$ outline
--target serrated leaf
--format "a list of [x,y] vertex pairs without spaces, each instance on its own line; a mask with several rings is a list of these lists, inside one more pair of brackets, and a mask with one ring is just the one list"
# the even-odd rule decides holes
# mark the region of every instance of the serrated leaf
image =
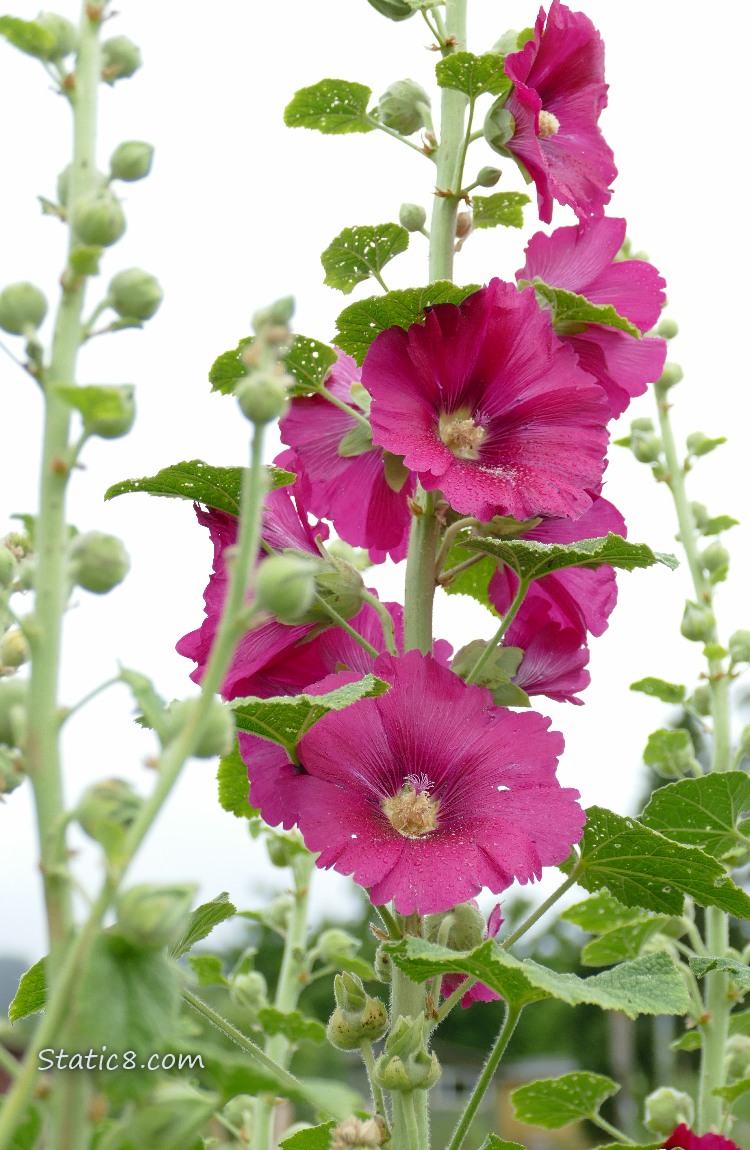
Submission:
[[510,89],[511,83],[504,70],[504,58],[497,52],[488,52],[478,56],[466,51],[457,51],[437,62],[436,67],[436,76],[439,87],[462,91],[472,102],[480,95],[487,93],[497,96]]
[[600,937],[589,942],[583,949],[581,957],[583,964],[596,967],[610,965],[626,960],[638,957],[645,943],[669,921],[666,917],[656,916],[647,918],[639,918],[605,932]]
[[195,944],[208,936],[217,925],[237,914],[236,908],[229,899],[228,892],[222,892],[219,896],[201,905],[192,912],[187,928],[179,942],[171,948],[170,952],[174,958],[178,958],[192,949]]
[[220,959],[214,955],[188,955],[187,962],[195,975],[199,986],[221,985],[226,982],[223,973],[223,965]]
[[9,1021],[13,1023],[43,1010],[46,1002],[46,978],[45,965],[46,959],[42,958],[24,973],[21,977],[17,991],[9,1007],[8,1014]]
[[271,1036],[281,1034],[294,1043],[304,1040],[320,1043],[326,1041],[326,1026],[318,1020],[303,1015],[298,1011],[291,1011],[285,1012],[269,1006],[262,1008],[258,1011],[258,1017],[266,1034]]
[[472,224],[475,229],[483,229],[501,226],[520,228],[523,226],[523,207],[530,202],[530,198],[523,193],[513,192],[499,192],[486,197],[476,195],[472,195]]
[[78,275],[89,276],[99,275],[100,269],[100,260],[104,250],[100,247],[80,245],[71,250],[68,261],[70,269]]
[[675,684],[653,677],[647,677],[631,684],[629,689],[657,698],[666,703],[675,704],[681,703],[686,695],[686,688],[682,685]]
[[291,396],[301,396],[317,390],[322,386],[337,358],[336,352],[328,346],[316,340],[296,334],[284,360],[285,371],[295,380],[295,386],[288,389]]
[[594,304],[582,295],[549,285],[536,278],[532,282],[538,296],[543,298],[550,306],[555,329],[569,325],[592,324],[604,325],[627,333],[637,339],[641,338],[640,329],[625,317],[619,314],[613,306],[608,304]]
[[739,521],[728,515],[720,515],[720,516],[709,518],[699,531],[704,536],[714,535],[730,529],[734,526],[739,525]]
[[[215,467],[200,460],[191,460],[166,467],[153,476],[120,481],[109,488],[103,497],[108,500],[123,494],[142,492],[152,495],[190,500],[233,515],[239,515],[242,480],[244,469],[239,467]],[[291,484],[295,478],[294,473],[268,465],[267,472],[269,489],[273,490]]]
[[313,85],[298,90],[284,112],[284,122],[289,127],[300,127],[317,130],[325,134],[338,134],[373,131],[375,126],[367,116],[367,107],[371,94],[371,89],[362,84],[336,79],[325,79]]
[[443,303],[458,304],[478,290],[477,284],[461,288],[449,281],[441,280],[420,288],[392,291],[382,296],[371,297],[347,306],[337,319],[337,330],[334,341],[342,350],[353,356],[357,364],[361,365],[367,351],[376,336],[390,327],[398,326],[406,330],[412,324],[423,320],[426,308]]
[[750,967],[736,959],[720,957],[698,957],[694,956],[689,959],[690,968],[697,978],[703,978],[707,974],[713,971],[721,971],[727,973],[732,981],[741,989],[745,991],[750,991]]
[[746,837],[739,832],[738,825],[750,810],[750,777],[743,771],[730,771],[723,773],[714,773],[695,779],[684,779],[661,788],[654,793],[643,813],[642,820],[645,825],[685,845],[698,847],[719,860],[739,848],[750,845]]
[[583,838],[579,846],[581,857],[577,864],[568,861],[560,867],[569,874],[575,865],[577,883],[591,892],[606,887],[621,903],[668,915],[681,915],[686,895],[690,895],[701,906],[716,906],[739,918],[750,918],[750,898],[733,883],[720,863],[699,849],[682,845],[631,819],[596,806],[588,809]]
[[251,806],[248,799],[249,787],[247,768],[239,753],[239,747],[236,743],[229,755],[223,756],[220,760],[217,773],[219,802],[223,809],[239,818],[254,819],[260,812]]
[[730,1085],[714,1088],[712,1094],[720,1096],[732,1104],[739,1098],[750,1091],[750,1077],[746,1077],[734,1082]]
[[577,1071],[554,1078],[539,1080],[520,1087],[511,1092],[510,1099],[514,1107],[516,1120],[547,1129],[559,1129],[582,1119],[595,1117],[604,1101],[618,1092],[620,1088],[618,1084],[606,1076],[583,1071]]
[[231,394],[237,381],[247,374],[248,369],[243,358],[243,352],[254,343],[254,336],[246,336],[240,340],[236,348],[223,353],[215,359],[209,371],[208,376],[209,381],[212,385],[212,391],[224,394]]
[[551,996],[571,1005],[587,1003],[609,1010],[619,1010],[634,1018],[639,1014],[685,1014],[689,1008],[689,1000],[679,970],[664,952],[648,955],[587,978],[557,972],[528,959],[521,961],[509,954],[491,938],[471,952],[458,952],[409,936],[394,944],[384,944],[395,964],[416,982],[447,973],[464,973],[480,980],[495,990],[513,1007],[520,1007]]
[[373,675],[368,675],[357,682],[345,685],[323,695],[314,696],[305,694],[275,697],[264,699],[249,697],[232,700],[230,706],[234,712],[237,728],[275,742],[292,752],[297,743],[312,726],[329,711],[340,710],[362,699],[382,695],[389,689],[389,684]]
[[587,899],[563,910],[560,917],[577,925],[583,930],[593,933],[602,933],[616,928],[641,917],[639,909],[625,906],[605,890],[603,890]]
[[8,15],[0,17],[0,34],[10,43],[24,53],[37,58],[44,59],[54,50],[56,41],[52,32],[35,21],[28,21]]
[[479,1150],[526,1150],[521,1144],[505,1140],[500,1138],[494,1134],[489,1134],[486,1139],[482,1144]]
[[505,563],[522,579],[528,582],[541,578],[551,573],[571,567],[594,568],[605,565],[628,571],[647,568],[660,563],[673,570],[678,564],[674,556],[652,551],[647,545],[630,543],[610,532],[606,537],[584,540],[569,544],[543,543],[531,540],[482,538],[470,536],[461,539],[460,545],[468,551],[488,554]]
[[280,1150],[329,1150],[331,1134],[336,1124],[333,1120],[308,1129],[300,1131],[281,1141],[279,1145]]
[[346,228],[335,238],[320,257],[326,274],[324,283],[348,295],[357,284],[371,277],[378,278],[384,266],[393,258],[407,249],[409,242],[409,232],[398,224],[389,223],[381,225]]

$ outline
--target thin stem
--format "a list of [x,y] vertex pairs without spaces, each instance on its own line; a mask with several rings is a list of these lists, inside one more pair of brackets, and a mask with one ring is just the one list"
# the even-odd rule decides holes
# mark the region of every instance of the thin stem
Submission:
[[394,130],[382,123],[377,117],[368,115],[364,118],[371,126],[380,130],[404,144],[424,157],[428,154],[420,147]]
[[480,525],[480,521],[472,517],[463,517],[447,527],[440,545],[436,560],[436,577],[440,573],[456,537],[460,532],[469,528]]
[[394,623],[392,617],[383,603],[379,600],[377,596],[364,589],[361,593],[362,600],[370,604],[378,614],[382,627],[384,640],[388,653],[395,656],[398,652],[395,635]]
[[436,1016],[431,1025],[431,1029],[436,1029],[447,1016],[460,1001],[463,996],[479,979],[467,977],[443,1002],[439,1008]]
[[462,572],[470,569],[487,556],[483,555],[484,554],[478,553],[452,567],[438,576],[438,584],[443,587],[450,586],[451,582]]
[[518,588],[509,608],[495,634],[489,641],[466,678],[466,683],[472,683],[476,681],[479,674],[506,633],[522,604],[528,589],[528,584],[520,580]]
[[488,1088],[510,1040],[523,1008],[515,1008],[507,1005],[503,1025],[464,1110],[459,1119],[446,1150],[460,1150],[475,1114]]
[[590,1120],[596,1125],[624,1145],[635,1145],[634,1140],[611,1124],[598,1113],[590,1116]]
[[66,710],[60,720],[60,727],[70,719],[74,715],[81,710],[100,694],[111,687],[122,682],[119,676],[108,679],[94,688],[84,696],[75,704]]
[[375,1080],[374,1070],[375,1066],[375,1061],[371,1042],[367,1041],[362,1043],[360,1050],[367,1074],[371,1092],[373,1103],[376,1113],[381,1116],[388,1127],[388,1120],[384,1097],[382,1089]]
[[503,940],[501,944],[503,948],[507,950],[515,944],[576,882],[576,870],[545,900],[539,906],[520,926]]
[[380,917],[388,933],[390,938],[397,940],[403,937],[403,932],[388,908],[384,905],[373,907]]
[[335,624],[343,629],[352,638],[370,655],[376,659],[381,653],[352,627],[349,624],[321,595],[316,592],[314,597],[316,604],[324,610]]
[[0,1041],[0,1068],[13,1080],[19,1075],[19,1063]]

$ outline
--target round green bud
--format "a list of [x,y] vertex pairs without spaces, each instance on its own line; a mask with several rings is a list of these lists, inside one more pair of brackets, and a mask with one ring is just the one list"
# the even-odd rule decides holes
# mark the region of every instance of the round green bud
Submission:
[[112,178],[128,182],[138,181],[149,175],[152,165],[154,150],[153,146],[145,142],[139,141],[127,141],[119,145],[111,156],[110,163],[110,173]]
[[75,816],[80,826],[89,837],[103,846],[108,853],[117,853],[127,832],[141,809],[143,801],[127,781],[116,779],[104,779],[92,785],[85,791],[76,809]]
[[664,318],[659,323],[657,327],[657,335],[667,340],[671,340],[678,335],[679,329],[677,322],[670,318]]
[[425,225],[427,216],[424,208],[420,205],[412,203],[403,203],[400,208],[399,213],[399,222],[408,232],[419,232]]
[[16,668],[28,661],[30,654],[28,643],[21,629],[16,627],[8,630],[0,640],[0,667],[7,668]]
[[680,629],[683,636],[692,641],[699,641],[704,642],[709,641],[714,631],[716,622],[714,614],[707,606],[703,606],[687,600]]
[[405,0],[368,0],[371,6],[382,15],[394,21],[399,22],[408,19],[415,14],[416,9],[411,7]]
[[701,561],[705,570],[709,572],[716,572],[728,566],[730,558],[728,550],[717,540],[703,550],[701,557]]
[[692,695],[691,700],[693,706],[697,712],[703,716],[710,716],[712,709],[712,693],[710,687],[705,684],[699,684],[695,689]]
[[479,172],[476,178],[477,185],[487,188],[495,186],[503,175],[501,170],[491,166],[484,166]]
[[669,1087],[661,1087],[653,1092],[646,1098],[644,1119],[645,1125],[658,1134],[666,1136],[672,1133],[676,1127],[683,1123],[691,1127],[694,1117],[694,1105],[692,1099],[686,1094]]
[[710,517],[706,506],[700,502],[692,501],[690,505],[691,510],[695,524],[698,529],[702,528],[707,524]]
[[331,1016],[327,1025],[326,1032],[329,1042],[338,1049],[347,1051],[359,1048],[366,1042],[376,1041],[384,1035],[388,1027],[388,1013],[382,1002],[378,999],[368,996],[365,1005],[356,1016],[337,1007]]
[[642,433],[640,432],[650,433],[654,431],[654,425],[653,420],[647,417],[641,417],[631,421],[631,433]]
[[263,923],[270,928],[283,934],[287,931],[295,905],[294,897],[290,894],[281,894],[274,899],[266,907],[263,913]]
[[316,944],[316,948],[322,961],[327,964],[335,963],[340,957],[350,957],[356,954],[361,946],[361,942],[349,933],[338,928],[331,928],[321,933]]
[[120,316],[142,320],[150,319],[157,311],[163,299],[163,292],[159,283],[154,276],[138,268],[130,268],[117,273],[109,283],[107,294],[107,302]]
[[23,781],[25,776],[20,755],[6,746],[0,744],[0,801],[3,795],[12,793]]
[[20,282],[6,286],[0,293],[0,327],[9,334],[24,335],[31,331],[36,331],[41,325],[47,313],[47,301],[42,291],[33,284],[26,282]]
[[135,420],[136,412],[134,394],[135,388],[131,385],[101,385],[95,389],[98,394],[95,409],[82,415],[85,434],[113,440],[126,435],[131,429]]
[[107,40],[102,43],[101,57],[102,61],[102,77],[107,83],[112,84],[118,79],[127,78],[133,75],[142,65],[142,60],[140,48],[125,36],[119,36]]
[[260,564],[256,574],[254,591],[257,604],[284,623],[293,624],[303,619],[313,603],[315,592],[315,576],[321,565],[314,557],[289,553],[269,557]]
[[725,1048],[725,1063],[727,1075],[731,1078],[740,1079],[750,1075],[750,1036],[743,1034],[734,1034],[729,1036]]
[[411,79],[405,79],[391,84],[381,96],[378,105],[378,117],[383,124],[404,136],[411,135],[425,126],[424,107],[430,109],[430,97],[421,86]]
[[657,386],[665,389],[670,388],[678,384],[683,379],[684,373],[680,365],[669,362],[665,364],[662,375],[657,382]]
[[[191,752],[196,758],[210,758],[228,754],[234,745],[235,727],[233,711],[218,698],[212,701],[211,707],[200,728],[197,741]],[[168,708],[164,744],[168,743],[178,736],[195,711],[196,699],[174,701]]]
[[126,230],[126,220],[121,204],[115,195],[109,189],[92,192],[77,203],[73,213],[73,223],[75,231],[82,242],[91,246],[106,247],[112,245],[120,239]]
[[363,549],[359,548],[355,548],[339,539],[335,539],[326,544],[326,549],[329,555],[334,558],[343,560],[353,566],[356,570],[361,571],[367,570],[373,565],[367,552]]
[[441,1069],[435,1053],[431,1054],[425,1050],[407,1058],[387,1054],[387,1050],[376,1060],[373,1078],[378,1085],[385,1089],[404,1093],[419,1089],[430,1089],[437,1081],[441,1074]]
[[[240,1094],[231,1099],[224,1107],[222,1113],[231,1124],[246,1131],[249,1135],[256,1102],[255,1096]],[[246,1144],[250,1145],[249,1137]],[[288,1135],[288,1130],[283,1134]]]
[[284,868],[290,866],[292,859],[297,852],[293,843],[284,835],[271,832],[266,835],[265,842],[267,853],[270,861],[275,867]]
[[[347,620],[357,614],[361,608],[362,602],[361,596],[364,586],[361,574],[351,565],[342,559],[330,558],[325,568],[319,570],[315,580],[316,589],[321,598],[339,615]],[[308,614],[308,621],[330,622],[330,616],[322,606],[313,605]]]
[[657,462],[662,451],[662,441],[658,436],[651,434],[641,433],[633,436],[632,441],[631,448],[634,455],[637,460],[643,463],[650,463]]
[[515,133],[515,119],[508,109],[504,105],[506,96],[502,96],[497,99],[490,108],[486,115],[483,126],[484,138],[492,149],[504,155],[505,147]]
[[[71,175],[72,165],[68,164],[62,171],[57,178],[56,191],[58,203],[63,207],[67,207],[69,202]],[[101,190],[107,187],[107,178],[102,172],[95,172],[94,184],[96,190]]]
[[36,18],[35,22],[40,25],[54,37],[54,46],[45,52],[43,58],[47,60],[56,61],[62,60],[76,50],[78,41],[76,28],[68,19],[56,13],[40,13]]
[[193,884],[179,884],[163,886],[143,884],[128,889],[119,897],[117,908],[117,933],[134,946],[142,948],[159,948],[176,944],[185,933],[190,917],[190,909],[197,887]]
[[11,677],[0,679],[0,743],[10,747],[19,746],[25,733],[26,719],[26,710],[28,691],[28,684],[26,680]]
[[238,975],[232,979],[230,990],[231,996],[236,1003],[251,1010],[256,1011],[267,1004],[267,985],[265,977],[259,972],[253,971]]
[[17,559],[11,550],[4,543],[0,542],[0,589],[7,589],[11,587],[15,579],[18,566]]
[[255,371],[239,380],[233,389],[239,405],[246,418],[257,425],[264,425],[277,420],[283,415],[288,405],[287,385],[292,382],[282,371]]
[[728,643],[728,647],[731,659],[735,663],[750,663],[750,631],[741,629],[734,632],[730,637]]
[[124,579],[130,569],[130,561],[124,545],[117,537],[96,531],[90,531],[76,536],[72,542],[70,550],[71,575],[75,583],[87,591],[97,594],[107,593]]

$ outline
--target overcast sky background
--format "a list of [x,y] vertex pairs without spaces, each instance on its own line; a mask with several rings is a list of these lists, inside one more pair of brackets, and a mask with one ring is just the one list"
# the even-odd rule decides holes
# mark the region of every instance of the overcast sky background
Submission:
[[[196,457],[221,466],[245,462],[247,429],[230,399],[210,395],[206,374],[214,358],[248,333],[251,312],[278,296],[295,294],[299,332],[330,341],[339,309],[373,292],[365,283],[347,298],[325,286],[318,255],[343,227],[396,220],[402,200],[431,205],[433,165],[381,133],[335,137],[284,128],[282,110],[296,89],[329,75],[367,83],[376,99],[390,82],[410,75],[435,92],[430,36],[419,17],[398,25],[381,18],[364,0],[292,0],[275,5],[226,0],[217,5],[154,6],[151,0],[122,0],[106,34],[130,36],[142,49],[145,67],[133,78],[102,89],[99,165],[123,139],[144,139],[157,147],[149,180],[123,187],[128,233],[107,255],[87,297],[92,308],[115,272],[138,264],[159,277],[166,302],[145,329],[94,340],[81,354],[79,382],[136,382],[139,417],[131,436],[114,442],[91,441],[70,490],[69,518],[79,528],[109,531],[124,538],[132,558],[132,574],[110,597],[75,594],[67,621],[63,700],[71,704],[123,665],[148,672],[167,698],[190,693],[189,664],[173,652],[178,637],[200,624],[210,545],[188,504],[133,495],[103,504],[103,491],[118,479],[152,474],[167,464]],[[746,6],[720,0],[691,20],[682,2],[578,0],[605,37],[610,103],[600,122],[620,170],[608,214],[627,217],[634,245],[645,250],[668,280],[669,313],[682,327],[669,356],[685,366],[685,381],[674,393],[677,431],[730,436],[726,447],[699,463],[691,479],[692,497],[748,523],[746,299],[747,231],[738,213],[745,190],[744,83],[750,17]],[[607,633],[592,644],[591,681],[583,708],[539,702],[567,738],[560,781],[579,788],[584,801],[631,812],[642,787],[641,753],[648,734],[670,716],[660,703],[628,691],[630,682],[647,674],[690,683],[703,667],[699,646],[679,639],[678,628],[689,583],[685,568],[620,575],[620,602]],[[44,288],[53,306],[64,259],[65,229],[40,213],[36,194],[53,198],[57,173],[70,161],[70,111],[37,63],[0,42],[0,285],[28,278]],[[194,880],[204,898],[226,889],[241,907],[253,905],[281,881],[241,823],[218,808],[212,763],[194,760],[131,870],[131,880]],[[145,791],[152,783],[143,761],[153,749],[151,736],[134,726],[126,689],[117,686],[69,724],[65,740],[68,802],[97,777],[124,776]],[[23,787],[0,806],[0,948],[36,960],[45,946],[30,789]],[[10,515],[35,510],[41,404],[34,383],[0,352],[0,532],[13,527]],[[624,512],[632,539],[672,551],[675,529],[668,495],[627,452],[613,448],[604,494]],[[535,223],[531,205],[524,233],[501,229],[472,236],[456,262],[459,283],[512,277]],[[522,0],[472,0],[469,49],[484,52],[507,28],[531,25],[537,9]],[[750,626],[748,534],[742,526],[728,535],[733,573],[719,600],[721,632]],[[459,644],[495,630],[487,615],[466,599],[438,609],[436,632]],[[386,273],[389,287],[406,287],[426,280],[426,242],[419,235]],[[321,874],[314,889],[316,910],[344,914],[352,904],[350,880]],[[75,834],[84,883],[99,882],[94,850]],[[403,567],[371,577],[388,597],[401,596]],[[613,434],[626,434],[629,418],[652,414],[652,397],[636,400]],[[482,142],[469,152],[469,172],[496,160]],[[500,188],[524,190],[523,181],[508,160]],[[15,0],[12,14],[33,19],[37,0]],[[574,223],[572,213],[555,206],[554,226]],[[61,0],[59,11],[77,22],[78,5]]]

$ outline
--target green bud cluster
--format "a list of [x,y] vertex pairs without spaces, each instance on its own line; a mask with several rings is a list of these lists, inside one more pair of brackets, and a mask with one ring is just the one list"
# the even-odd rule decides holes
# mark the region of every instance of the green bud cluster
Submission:
[[388,1013],[382,1002],[366,993],[362,981],[355,975],[345,972],[334,977],[334,992],[336,1007],[328,1022],[327,1035],[329,1042],[339,1050],[356,1050],[366,1042],[373,1042],[382,1037],[388,1026]]
[[679,329],[678,324],[672,318],[664,318],[659,323],[656,330],[657,335],[666,340],[670,340],[674,338],[678,335]]
[[479,172],[476,178],[476,183],[480,186],[486,188],[496,186],[502,175],[502,171],[496,167],[488,166],[484,166]]
[[4,670],[17,668],[27,662],[30,656],[28,643],[21,629],[16,626],[7,630],[0,640],[0,669]]
[[293,382],[291,378],[285,374],[279,363],[267,370],[254,370],[238,381],[233,390],[240,408],[247,419],[257,425],[264,425],[277,420],[284,414],[289,402],[287,389]]
[[669,1087],[661,1087],[653,1092],[646,1098],[644,1119],[645,1125],[658,1134],[666,1137],[672,1133],[676,1127],[683,1123],[691,1127],[694,1117],[694,1105],[692,1099],[686,1094]]
[[143,802],[141,798],[126,781],[114,778],[100,781],[86,789],[76,809],[75,816],[79,824],[86,834],[105,848],[107,852],[116,851],[141,809]]
[[82,588],[96,594],[104,594],[111,590],[124,579],[130,568],[130,561],[124,546],[117,537],[96,531],[76,535],[70,547],[70,570],[73,581]]
[[705,572],[709,574],[713,583],[717,582],[725,578],[728,570],[730,558],[729,552],[720,541],[715,540],[706,547],[701,554],[701,563]]
[[378,105],[378,117],[383,124],[403,136],[411,135],[425,126],[425,110],[430,111],[430,97],[420,85],[411,79],[406,79],[393,82],[380,97]]
[[660,378],[656,383],[656,387],[665,390],[670,388],[680,383],[684,375],[683,370],[679,364],[667,362],[664,367],[663,372]]
[[190,915],[190,909],[197,887],[193,884],[179,884],[163,886],[143,884],[128,889],[120,896],[117,906],[117,933],[135,947],[152,949],[175,945],[181,938],[187,927]]
[[47,301],[42,291],[32,283],[20,282],[6,286],[0,293],[0,328],[9,334],[29,336],[40,327],[47,313]]
[[280,622],[292,624],[303,619],[313,602],[315,591],[315,576],[322,564],[313,557],[294,553],[286,553],[269,557],[260,564],[256,574],[254,592],[257,605],[277,618]]
[[376,1061],[373,1076],[376,1083],[385,1089],[400,1092],[408,1092],[418,1089],[430,1089],[440,1077],[441,1071],[436,1055],[428,1051],[424,1039],[425,1016],[421,1013],[416,1019],[406,1016],[400,1017],[387,1037],[383,1052]]

